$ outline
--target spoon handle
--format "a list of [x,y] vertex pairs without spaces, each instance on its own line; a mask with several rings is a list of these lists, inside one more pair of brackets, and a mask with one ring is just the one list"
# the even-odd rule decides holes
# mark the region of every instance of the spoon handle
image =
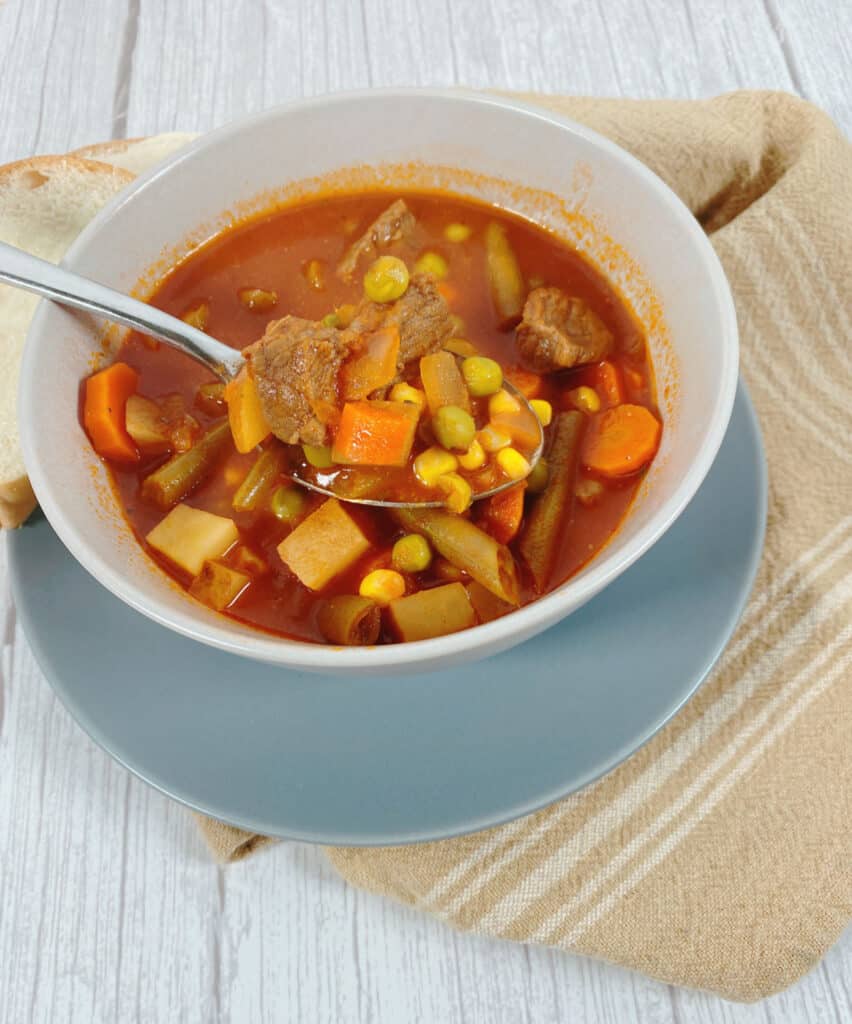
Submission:
[[228,380],[238,372],[244,361],[240,353],[181,320],[144,302],[130,297],[0,241],[0,281],[51,299],[61,304],[82,310],[157,338],[197,359],[223,380]]

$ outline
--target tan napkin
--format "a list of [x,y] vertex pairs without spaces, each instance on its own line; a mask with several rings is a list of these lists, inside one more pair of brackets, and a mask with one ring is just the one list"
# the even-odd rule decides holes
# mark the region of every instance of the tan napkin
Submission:
[[[820,959],[852,915],[852,357],[852,149],[829,119],[809,104],[779,93],[739,93],[704,102],[645,102],[525,97],[598,129],[650,165],[687,203],[711,235],[735,293],[742,339],[742,368],[760,416],[769,461],[770,509],[764,561],[745,616],[715,672],[675,720],[631,759],[590,788],[520,821],[468,837],[407,847],[327,850],[332,862],[348,881],[441,917],[459,928],[604,958],[672,983],[709,989],[736,1000],[754,1000],[789,986]],[[218,858],[242,858],[265,840],[214,821],[202,820],[203,832]]]

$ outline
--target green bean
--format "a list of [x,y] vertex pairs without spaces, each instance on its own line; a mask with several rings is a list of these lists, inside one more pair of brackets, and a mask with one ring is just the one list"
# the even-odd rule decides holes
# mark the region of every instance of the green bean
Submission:
[[153,501],[162,508],[169,508],[188,494],[211,472],[231,437],[228,421],[224,421],[211,429],[190,449],[172,457],[144,480],[141,491],[143,498]]
[[529,569],[538,592],[544,592],[551,575],[562,531],[565,527],[564,518],[573,496],[573,483],[576,472],[578,452],[584,424],[584,415],[576,410],[559,414],[555,419],[553,440],[547,460],[549,475],[546,488],[536,499],[528,516],[519,544],[519,550]]
[[331,598],[322,605],[318,613],[317,622],[321,632],[329,643],[350,646],[371,645],[377,642],[381,626],[381,611],[377,604],[368,598],[356,595],[339,595]]
[[435,549],[457,568],[467,573],[499,598],[513,605],[519,605],[519,589],[515,563],[510,550],[467,519],[455,514],[434,509],[398,509],[394,514],[396,519],[405,530],[424,534]]
[[486,263],[493,304],[498,315],[501,327],[512,327],[521,318],[525,297],[525,285],[515,253],[506,235],[504,227],[496,222],[490,222],[485,231]]
[[275,446],[264,450],[257,458],[243,481],[235,493],[232,502],[234,510],[242,512],[248,512],[255,511],[264,500],[282,470],[283,459],[281,450]]

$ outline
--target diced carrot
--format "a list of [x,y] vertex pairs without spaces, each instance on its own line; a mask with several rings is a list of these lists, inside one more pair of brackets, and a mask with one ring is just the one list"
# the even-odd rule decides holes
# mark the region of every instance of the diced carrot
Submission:
[[606,477],[618,477],[634,473],[649,463],[656,453],[660,441],[661,427],[659,420],[643,405],[621,404],[595,417],[585,439],[583,449],[582,462],[588,468]]
[[541,429],[538,420],[528,409],[524,408],[517,412],[498,412],[491,416],[490,423],[499,430],[507,434],[515,444],[526,450],[531,451],[535,449],[539,442]]
[[608,361],[603,361],[596,368],[596,387],[607,405],[611,407],[622,404],[625,400],[624,389],[619,369],[616,365]]
[[364,347],[341,368],[341,386],[343,398],[347,400],[365,399],[372,392],[390,383],[396,374],[400,340],[399,331],[394,325],[376,331],[364,338]]
[[519,367],[512,367],[504,370],[504,377],[520,391],[523,395],[529,399],[538,397],[541,393],[543,384],[542,377],[538,374],[531,372]]
[[523,516],[526,482],[524,481],[517,485],[483,500],[480,504],[482,510],[478,524],[500,543],[509,544],[519,531]]
[[419,408],[409,403],[376,401],[346,402],[343,409],[332,449],[332,458],[334,462],[346,465],[404,466],[408,460],[412,447],[419,418]]
[[135,462],[139,460],[139,451],[126,429],[126,405],[128,398],[136,392],[139,376],[136,370],[124,363],[118,362],[88,378],[86,382],[84,404],[84,426],[97,453],[105,458],[126,462]]
[[264,415],[255,383],[250,375],[244,367],[237,376],[225,386],[224,397],[228,407],[229,422],[235,445],[239,453],[248,453],[270,434],[271,429]]

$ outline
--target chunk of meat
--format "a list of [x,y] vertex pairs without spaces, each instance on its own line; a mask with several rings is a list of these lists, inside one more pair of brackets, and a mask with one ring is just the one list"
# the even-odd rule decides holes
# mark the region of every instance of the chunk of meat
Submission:
[[349,329],[359,334],[369,333],[383,327],[395,327],[399,330],[398,375],[402,376],[407,365],[430,353],[438,351],[452,334],[453,328],[450,312],[431,275],[424,273],[413,274],[404,295],[392,304],[375,303],[365,299],[358,307]]
[[516,331],[516,344],[522,362],[529,369],[545,373],[599,361],[609,354],[613,346],[613,336],[601,319],[582,299],[566,295],[561,289],[554,287],[541,287],[530,292],[523,309],[523,318]]
[[384,248],[410,237],[416,225],[416,220],[402,199],[393,203],[376,218],[358,240],[353,243],[339,263],[337,269],[338,276],[345,282],[352,282],[358,263],[362,258],[375,258]]
[[343,331],[294,316],[288,316],[268,324],[263,337],[243,351],[256,386],[264,414],[275,436],[287,444],[326,445],[330,439],[329,427],[336,423],[340,403],[338,389],[340,369],[354,347],[358,337],[350,331]]

